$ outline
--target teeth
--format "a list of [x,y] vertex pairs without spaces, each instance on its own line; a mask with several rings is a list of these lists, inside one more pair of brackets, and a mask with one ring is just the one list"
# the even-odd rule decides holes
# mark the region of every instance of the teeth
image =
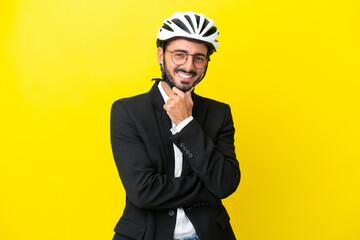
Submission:
[[193,75],[189,74],[190,75],[180,72],[177,73],[183,78],[188,78],[186,79],[193,77],[191,76]]

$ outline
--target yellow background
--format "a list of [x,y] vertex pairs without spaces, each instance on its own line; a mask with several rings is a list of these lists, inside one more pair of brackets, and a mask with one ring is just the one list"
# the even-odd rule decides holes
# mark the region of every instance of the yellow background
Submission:
[[358,0],[306,0],[300,1],[278,0],[161,1],[77,0],[15,0],[0,2],[1,145],[0,158],[0,240],[41,239],[64,240],[88,240],[111,239],[114,226],[123,211],[125,196],[112,156],[109,133],[110,106],[114,100],[148,91],[152,85],[151,78],[160,76],[156,58],[155,38],[162,21],[176,11],[194,10],[214,19],[220,30],[219,51],[213,55],[206,79],[195,89],[198,94],[229,103],[232,107],[236,130],[236,150],[242,172],[242,180],[237,192],[224,201],[230,214],[233,228],[238,239],[251,240],[296,240],[300,239],[355,240],[360,239],[360,118],[359,79],[360,8]]

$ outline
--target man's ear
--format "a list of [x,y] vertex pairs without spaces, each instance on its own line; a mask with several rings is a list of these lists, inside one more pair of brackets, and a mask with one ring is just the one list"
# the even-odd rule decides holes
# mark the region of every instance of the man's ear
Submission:
[[157,57],[159,65],[163,65],[163,55],[164,53],[162,48],[160,47],[158,47],[157,52]]

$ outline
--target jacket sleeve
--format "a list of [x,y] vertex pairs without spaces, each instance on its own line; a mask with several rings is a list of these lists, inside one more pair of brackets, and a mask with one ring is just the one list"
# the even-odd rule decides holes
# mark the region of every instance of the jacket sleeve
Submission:
[[239,164],[236,158],[234,143],[234,135],[235,131],[231,114],[230,107],[226,105],[221,116],[224,116],[223,120],[221,124],[214,123],[213,128],[219,128],[214,140],[207,136],[198,122],[194,119],[178,133],[172,137],[172,140],[188,159],[193,170],[199,177],[210,191],[216,195],[220,199],[225,198],[235,191],[240,181],[240,173]]
[[196,206],[200,204],[207,205],[218,205],[221,201],[210,192],[196,174],[176,178],[170,175],[160,174],[153,165],[153,161],[150,160],[146,146],[143,141],[134,122],[131,118],[125,106],[119,100],[113,104],[111,114],[111,143],[114,157],[118,170],[119,174],[129,200],[139,208],[150,209],[165,209]]

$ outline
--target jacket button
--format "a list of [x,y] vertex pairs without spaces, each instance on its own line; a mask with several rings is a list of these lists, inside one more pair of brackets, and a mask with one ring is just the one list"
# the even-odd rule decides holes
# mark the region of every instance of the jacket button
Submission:
[[189,158],[193,158],[193,154],[191,152],[189,155]]
[[175,212],[172,210],[171,210],[168,212],[169,216],[174,216]]
[[190,154],[190,151],[188,150],[186,150],[186,154]]
[[180,147],[184,148],[183,147],[185,146],[184,143],[180,143]]
[[186,146],[184,146],[183,149],[184,151],[188,150]]

